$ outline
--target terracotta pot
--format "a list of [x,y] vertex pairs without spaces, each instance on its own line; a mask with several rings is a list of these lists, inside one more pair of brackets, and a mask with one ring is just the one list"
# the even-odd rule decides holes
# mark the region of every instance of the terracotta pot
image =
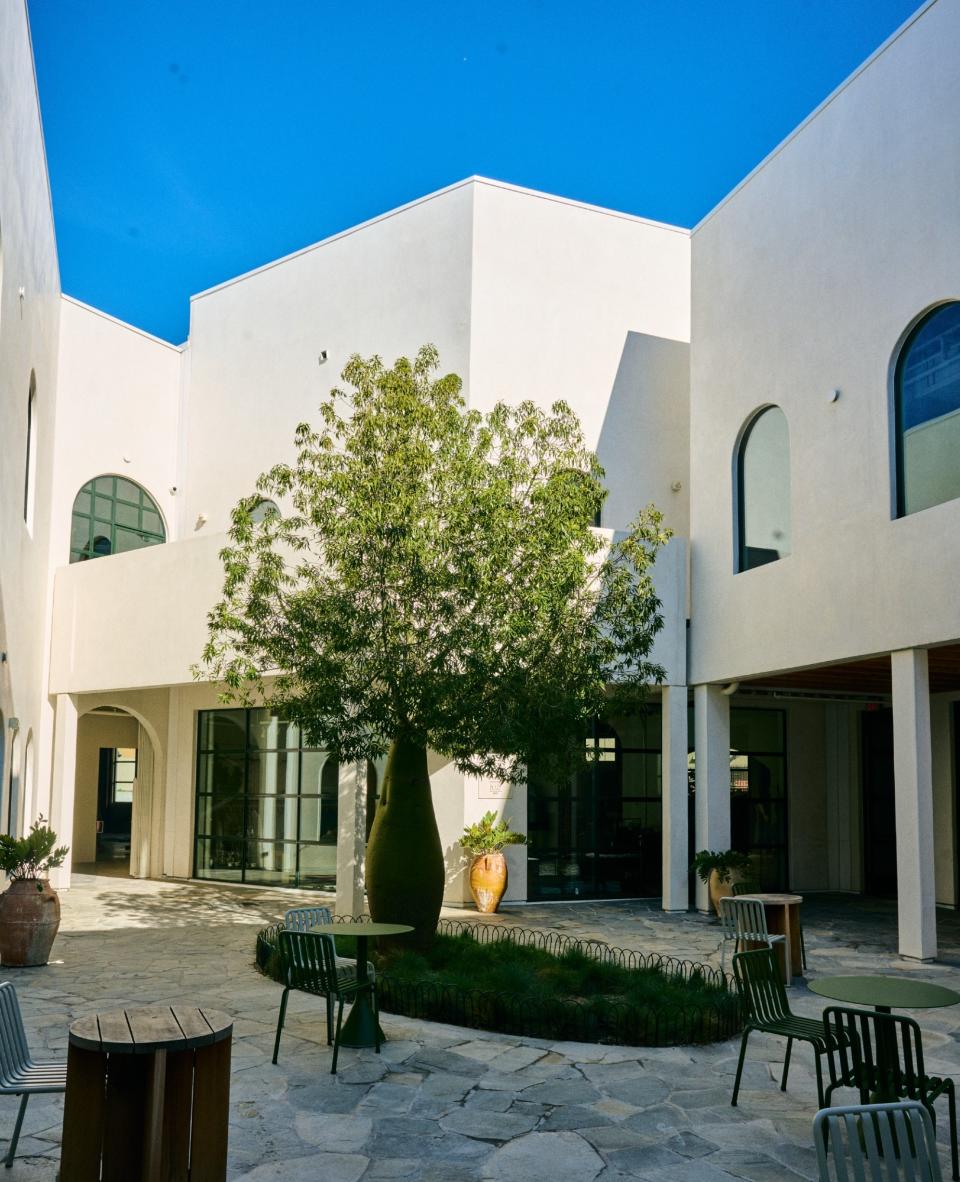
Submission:
[[506,860],[502,852],[477,855],[471,865],[469,877],[470,890],[478,910],[482,913],[496,913],[507,886],[508,876]]
[[708,891],[711,904],[715,913],[719,916],[719,903],[722,898],[733,896],[733,885],[743,880],[744,872],[734,870],[727,881],[720,883],[717,870],[712,870],[708,882]]
[[15,880],[0,897],[0,962],[4,966],[34,966],[46,964],[60,924],[60,900],[48,880]]

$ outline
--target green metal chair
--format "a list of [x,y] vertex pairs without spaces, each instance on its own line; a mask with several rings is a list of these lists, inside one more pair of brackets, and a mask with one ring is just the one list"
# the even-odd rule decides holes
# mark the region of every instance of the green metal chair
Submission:
[[736,1107],[749,1035],[754,1031],[778,1035],[788,1039],[780,1090],[786,1090],[792,1045],[795,1040],[809,1042],[814,1050],[819,1107],[825,1106],[821,1058],[828,1053],[831,1038],[821,1021],[793,1015],[789,1007],[784,986],[775,955],[769,948],[735,954],[733,958],[734,976],[748,1017],[743,1033],[733,1095],[731,1104]]
[[813,1125],[813,1135],[818,1158],[820,1182],[896,1182],[942,1182],[933,1123],[928,1111],[918,1102],[907,1102],[828,1108],[817,1113]]
[[[372,979],[358,982],[355,968],[337,967],[331,940],[317,933],[282,930],[279,934],[279,948],[284,982],[272,1063],[277,1063],[281,1035],[290,991],[295,990],[326,998],[327,1006],[327,1040],[334,1048],[331,1073],[336,1073],[340,1042],[344,1002],[354,1000],[362,992],[370,992],[377,1032],[376,1053],[380,1054],[379,1021],[375,983]],[[334,1035],[332,1019],[332,1002],[335,997],[338,1004],[336,1030]]]
[[921,1030],[917,1022],[906,1016],[831,1005],[824,1010],[824,1025],[831,1039],[830,1056],[831,1084],[827,1091],[827,1099],[838,1086],[857,1087],[862,1105],[873,1099],[889,1102],[910,1099],[921,1103],[935,1122],[934,1101],[943,1095],[947,1097],[950,1131],[952,1178],[959,1179],[955,1084],[951,1077],[927,1076],[924,1064]]
[[[744,881],[732,883],[732,893],[734,897],[759,894],[763,890],[758,880],[744,880]],[[802,919],[799,923],[799,932],[802,968],[806,971],[807,965]]]

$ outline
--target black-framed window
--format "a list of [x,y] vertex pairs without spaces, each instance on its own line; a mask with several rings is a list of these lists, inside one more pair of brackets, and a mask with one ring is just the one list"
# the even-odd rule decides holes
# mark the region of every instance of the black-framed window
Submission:
[[267,708],[202,711],[198,716],[195,863],[195,877],[279,886],[328,888],[335,885],[339,764],[323,750],[301,746],[299,728]]
[[164,525],[159,508],[148,492],[133,481],[113,475],[101,475],[86,483],[79,491],[74,501],[71,526],[70,563],[78,562],[164,543],[166,539]]
[[785,710],[735,706],[730,710],[731,847],[750,853],[754,872],[764,890],[782,890],[788,887],[788,822],[786,734],[786,714]]
[[662,784],[661,717],[659,705],[649,705],[640,715],[596,721],[584,738],[586,766],[566,779],[539,775],[533,767],[528,778],[528,895],[529,899],[624,897],[656,897],[662,893]]
[[895,417],[897,476],[897,516],[904,516],[960,497],[960,386],[960,300],[937,307],[921,319],[908,336],[899,354],[895,372]]
[[736,461],[737,572],[749,570],[789,555],[791,547],[790,458],[788,424],[780,407],[769,406],[756,415],[745,431],[739,445]]

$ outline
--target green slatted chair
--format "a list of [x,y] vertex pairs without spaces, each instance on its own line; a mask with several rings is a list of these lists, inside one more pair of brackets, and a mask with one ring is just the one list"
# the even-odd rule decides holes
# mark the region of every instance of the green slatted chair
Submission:
[[[328,1044],[333,1043],[334,1050],[331,1073],[336,1074],[344,1005],[346,1001],[353,1001],[362,992],[370,992],[377,1032],[376,1052],[380,1054],[379,1021],[375,983],[372,979],[358,982],[355,968],[337,967],[333,949],[333,941],[317,933],[281,930],[279,934],[279,948],[284,982],[272,1063],[277,1063],[281,1035],[290,991],[295,990],[326,998],[327,1006],[327,1024]],[[338,1003],[336,1030],[334,1035],[332,1027],[332,1002],[335,997]]]
[[950,1131],[952,1178],[959,1179],[956,1102],[954,1081],[950,1077],[928,1076],[925,1069],[920,1026],[914,1019],[906,1016],[831,1005],[824,1010],[824,1026],[831,1039],[830,1064],[831,1084],[827,1091],[827,1100],[835,1087],[846,1086],[859,1088],[861,1104],[865,1104],[873,1097],[886,1101],[911,1100],[920,1102],[935,1120],[934,1101],[944,1095],[947,1099]]
[[[745,895],[754,895],[762,892],[762,885],[757,880],[747,880],[739,882],[732,883],[732,893],[734,897]],[[802,920],[799,920],[799,932],[802,967],[806,972],[807,964]]]
[[814,1050],[819,1108],[825,1106],[821,1058],[830,1051],[832,1040],[822,1021],[796,1016],[791,1012],[775,955],[769,948],[734,954],[733,965],[736,982],[747,1013],[747,1021],[743,1033],[734,1089],[731,1104],[736,1107],[749,1035],[754,1031],[778,1035],[788,1039],[780,1090],[786,1090],[792,1045],[795,1040],[809,1042]]

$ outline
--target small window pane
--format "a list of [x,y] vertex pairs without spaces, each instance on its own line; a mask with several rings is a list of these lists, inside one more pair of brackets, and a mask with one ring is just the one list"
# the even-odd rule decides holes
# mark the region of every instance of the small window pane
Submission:
[[240,881],[242,873],[243,859],[243,843],[238,841],[228,841],[218,838],[212,839],[202,838],[197,841],[196,876],[200,878],[211,878],[230,881]]
[[898,495],[900,516],[911,513],[960,497],[960,392],[960,301],[937,309],[921,321],[905,345],[898,364],[896,386],[898,421],[898,452],[900,475]]
[[94,514],[98,520],[102,521],[108,524],[112,522],[113,518],[113,501],[103,496],[97,496],[94,500]]
[[784,714],[782,710],[745,707],[736,707],[731,710],[730,727],[732,749],[742,752],[782,752],[784,748]]
[[132,482],[123,478],[116,478],[116,496],[123,500],[131,502],[138,507],[140,503],[142,491],[139,486]]
[[93,483],[96,492],[104,494],[112,500],[114,496],[114,478],[109,476],[104,476],[96,479]]
[[738,500],[740,543],[739,570],[749,570],[789,555],[791,550],[790,467],[788,428],[786,418],[780,408],[772,407],[760,413],[748,429],[741,445],[738,460]]
[[211,793],[221,796],[240,796],[244,793],[245,779],[245,756],[241,753],[211,753],[200,756],[199,777],[199,790],[206,793]]
[[250,711],[250,740],[251,746],[265,750],[298,748],[300,743],[299,730],[295,724],[283,719],[269,709],[261,708]]
[[117,528],[115,532],[116,544],[116,552],[120,553],[135,550],[143,547],[144,541],[139,532],[121,528]]
[[241,709],[201,711],[199,726],[200,750],[244,750],[246,743],[246,711]]
[[142,525],[144,530],[151,533],[159,535],[163,535],[163,526],[162,521],[158,513],[148,509],[144,509],[142,516]]
[[140,525],[140,512],[138,507],[129,505],[121,502],[117,502],[116,507],[116,521],[118,525],[126,526],[138,529]]
[[294,885],[296,881],[297,853],[297,843],[261,842],[249,842],[247,846],[245,877],[246,882]]
[[85,487],[78,494],[75,500],[74,507],[74,512],[90,514],[92,511],[92,496],[89,487]]
[[288,797],[271,796],[267,797],[250,796],[247,800],[247,811],[246,836],[255,839],[288,841],[297,839],[298,813],[298,800],[295,794]]

